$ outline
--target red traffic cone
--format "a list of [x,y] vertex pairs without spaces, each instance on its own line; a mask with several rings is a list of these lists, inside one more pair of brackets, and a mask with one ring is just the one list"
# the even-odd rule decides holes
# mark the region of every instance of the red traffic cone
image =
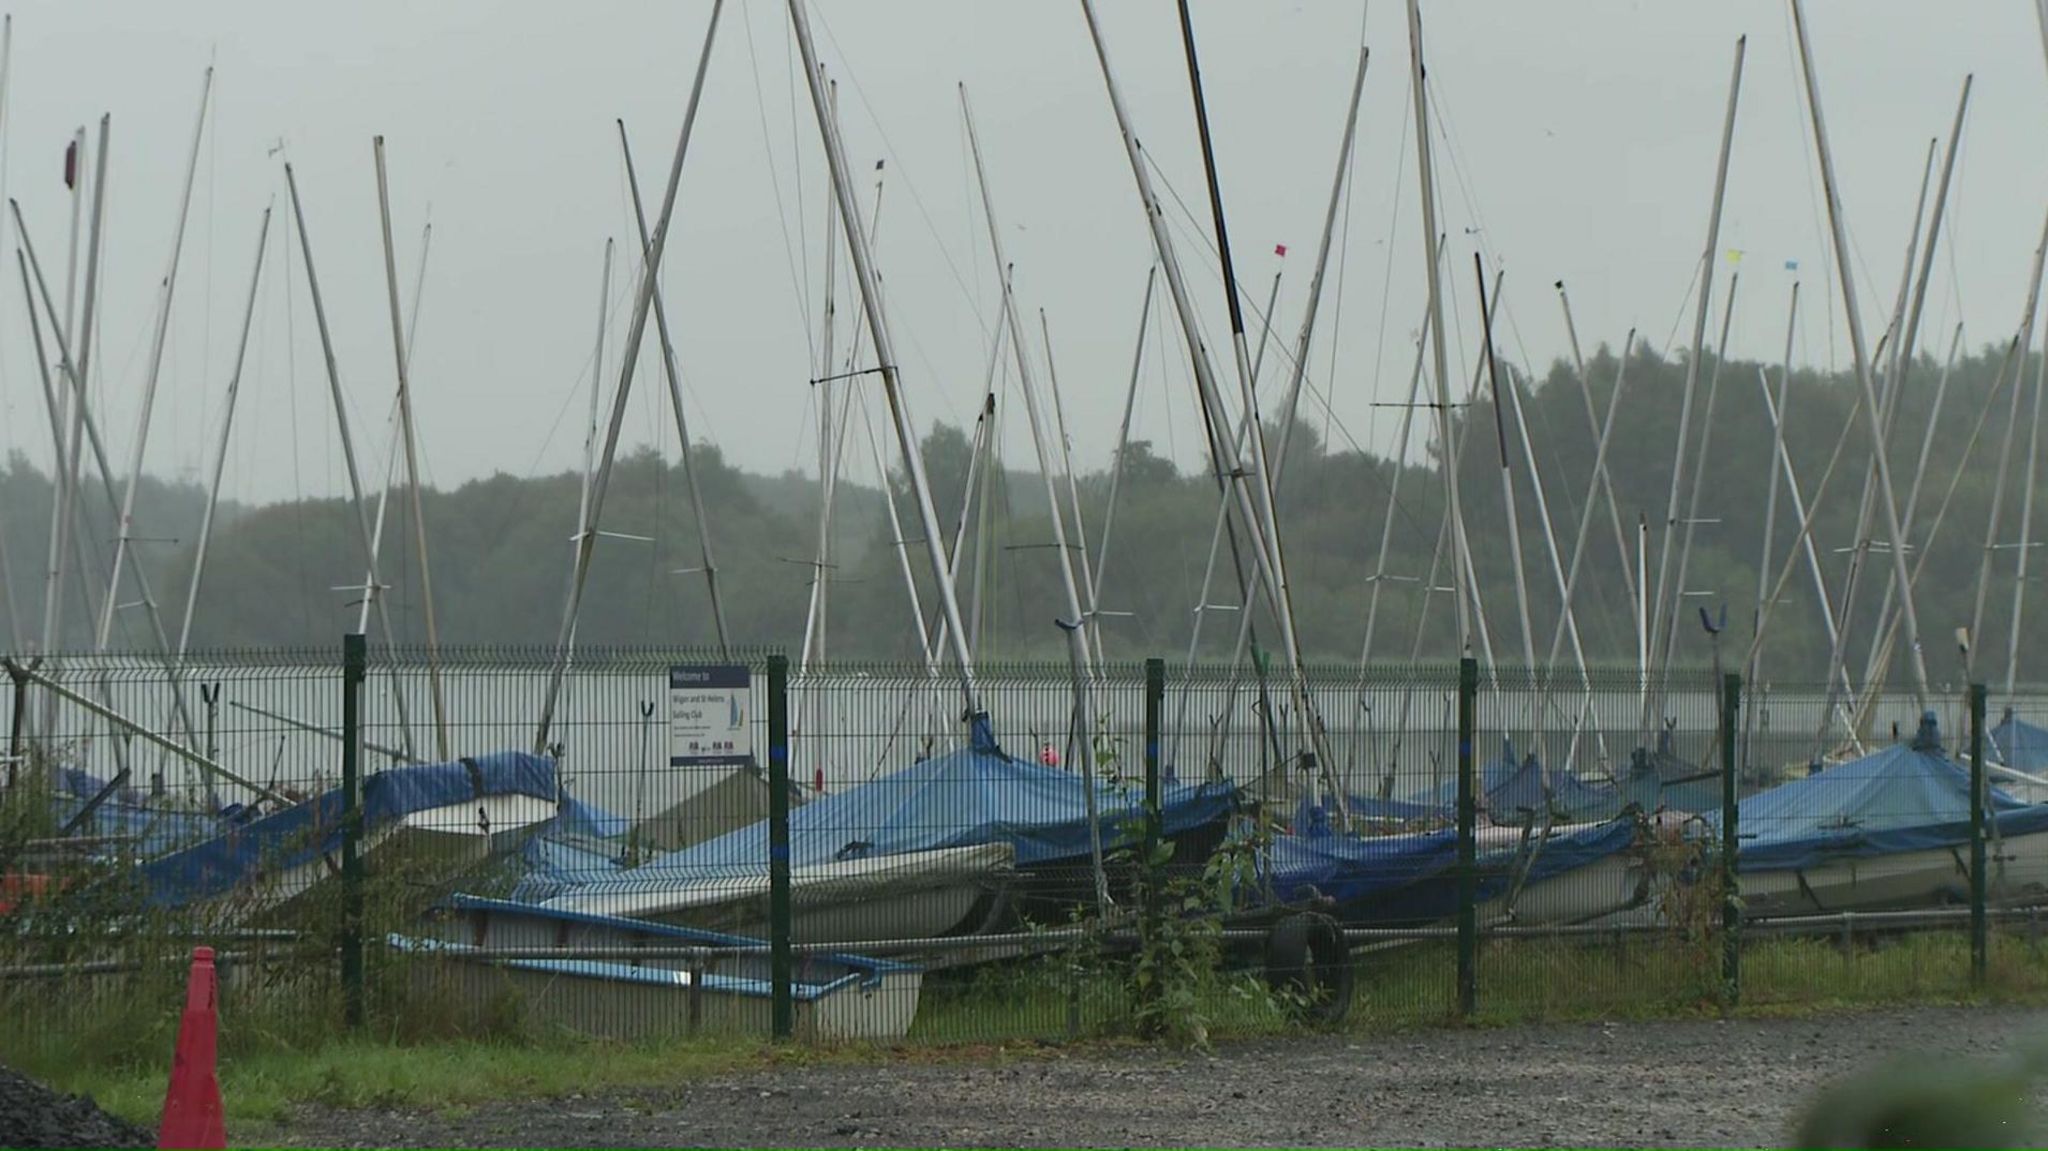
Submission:
[[159,1133],[158,1148],[222,1149],[226,1147],[223,1104],[216,1069],[218,987],[213,948],[196,946],[188,979],[187,1000],[181,1022]]

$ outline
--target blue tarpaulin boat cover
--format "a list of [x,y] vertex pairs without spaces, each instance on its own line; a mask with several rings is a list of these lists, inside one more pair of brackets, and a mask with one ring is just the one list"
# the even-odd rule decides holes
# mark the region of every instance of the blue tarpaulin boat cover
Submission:
[[[1944,754],[1935,717],[1928,712],[1913,739],[1746,798],[1740,803],[1738,871],[1806,869],[1837,858],[1877,856],[1968,844],[1970,837],[1970,772]],[[1992,788],[1987,809],[1999,835],[2015,835],[2048,830],[2048,805],[2026,805]]]
[[[1455,828],[1426,833],[1376,837],[1329,834],[1276,836],[1261,860],[1262,873],[1277,901],[1292,902],[1319,895],[1336,900],[1340,907],[1371,906],[1374,920],[1434,919],[1449,914],[1456,906],[1457,833]],[[1528,876],[1529,883],[1566,872],[1626,849],[1635,841],[1635,820],[1622,819],[1549,837],[1536,854]],[[1516,849],[1480,855],[1479,899],[1490,899],[1504,893],[1523,849],[1518,841]]]
[[2019,719],[2009,707],[2000,722],[1987,733],[1993,758],[2003,766],[2031,774],[2039,774],[2048,768],[2048,730]]
[[[103,838],[112,841],[97,855],[133,858],[154,856],[207,839],[221,829],[222,816],[215,812],[151,805],[147,797],[134,788],[124,787],[100,803],[71,833],[80,838]],[[51,815],[60,827],[69,825],[109,783],[81,769],[64,768],[57,777],[57,786],[50,798]]]
[[[1517,761],[1511,739],[1503,738],[1501,753],[1479,766],[1480,804],[1499,822],[1527,822],[1522,813],[1544,810],[1542,768],[1534,754]],[[1456,818],[1457,785],[1454,778],[1401,800],[1361,796],[1347,796],[1353,817],[1384,822],[1410,822]],[[1625,799],[1613,786],[1588,784],[1570,769],[1551,772],[1550,811],[1562,823],[1612,819],[1625,805]],[[1329,820],[1328,812],[1318,812],[1311,799],[1305,798],[1296,806],[1294,830],[1301,833]]]
[[[340,849],[341,792],[337,787],[307,801],[222,832],[211,839],[152,861],[141,869],[147,902],[153,906],[170,906],[215,897],[260,874],[291,869]],[[362,783],[362,820],[367,831],[416,813],[491,796],[522,795],[549,800],[558,799],[554,760],[511,750],[448,763],[396,767],[369,776]]]
[[[1566,822],[1608,819],[1618,814],[1624,805],[1624,799],[1613,786],[1588,784],[1568,768],[1550,772],[1548,810],[1559,819]],[[1486,806],[1497,821],[1507,821],[1523,812],[1542,813],[1546,807],[1543,772],[1537,757],[1530,755],[1508,779],[1488,791],[1485,798]]]
[[1683,759],[1676,753],[1671,730],[1667,726],[1660,734],[1655,752],[1640,747],[1633,752],[1623,788],[1627,800],[1645,811],[1670,810],[1695,813],[1720,810],[1722,783],[1719,772],[1704,769]]
[[[1018,866],[1084,858],[1090,853],[1086,785],[1079,774],[1011,757],[999,748],[985,717],[975,717],[968,747],[930,758],[844,792],[814,800],[789,813],[790,863],[796,867],[994,843],[1010,844]],[[550,887],[580,895],[650,891],[717,878],[762,875],[768,861],[768,824],[763,820],[696,845],[653,858],[635,869],[601,869],[593,879],[590,859],[543,851],[520,895]],[[1170,836],[1227,818],[1238,798],[1234,784],[1165,785],[1162,795],[1163,834]],[[1105,851],[1135,842],[1141,833],[1142,788],[1118,788],[1098,779],[1096,801]],[[552,869],[558,859],[577,865],[572,872]]]

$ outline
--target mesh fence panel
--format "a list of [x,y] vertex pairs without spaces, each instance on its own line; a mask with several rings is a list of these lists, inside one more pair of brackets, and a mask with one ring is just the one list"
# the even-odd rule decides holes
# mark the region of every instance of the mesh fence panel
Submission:
[[[789,673],[785,731],[772,725],[771,654],[588,649],[559,671],[549,651],[374,652],[361,687],[361,880],[348,880],[343,858],[344,673],[338,650],[196,654],[173,670],[158,656],[97,655],[14,661],[0,726],[10,736],[0,826],[0,1027],[20,1041],[156,1054],[172,1034],[188,949],[201,941],[222,951],[224,1036],[340,1028],[355,1009],[393,1036],[767,1037],[776,1019],[774,781],[786,772],[790,1029],[802,1040],[967,1040],[1278,1032],[1310,1024],[1379,1027],[1455,1017],[1466,978],[1478,1013],[1505,1018],[1638,1012],[1695,1006],[1952,996],[1970,990],[1969,712],[1962,692],[1864,702],[1822,685],[1776,683],[1744,692],[1731,729],[1716,672],[1548,674],[1501,668],[1479,674],[1464,732],[1456,664],[1279,671],[1256,659],[1239,668],[1036,665],[984,666],[971,686],[921,665],[832,664]],[[2048,895],[2048,693],[1995,697],[1985,725],[1987,986],[2019,994],[2048,988],[2039,905]],[[1736,931],[1724,922],[1722,791],[1729,766],[1739,801]],[[1472,836],[1459,842],[1460,763],[1469,764]],[[362,940],[361,980],[341,961]]]

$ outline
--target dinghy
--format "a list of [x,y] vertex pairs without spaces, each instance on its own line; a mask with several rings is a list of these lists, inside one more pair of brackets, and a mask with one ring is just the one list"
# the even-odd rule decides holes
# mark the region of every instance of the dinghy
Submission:
[[[1752,917],[1927,907],[1967,902],[1969,897],[1970,773],[1944,753],[1934,713],[1929,711],[1911,740],[1747,798],[1740,804],[1738,871],[1745,913]],[[1987,804],[1991,898],[2001,904],[2048,898],[2048,808],[2026,804],[1994,787]]]
[[[1010,757],[998,746],[985,718],[975,719],[970,746],[917,763],[864,785],[811,802],[789,816],[795,938],[805,942],[915,939],[974,932],[1024,917],[1050,921],[1089,897],[1091,869],[1087,785],[1077,774]],[[765,932],[769,827],[765,821],[628,869],[591,859],[537,868],[514,894],[540,897],[554,909],[644,918],[758,935]],[[1162,797],[1162,836],[1176,851],[1169,868],[1199,867],[1223,835],[1237,792],[1226,783],[1167,786]],[[1143,794],[1098,782],[1094,799],[1104,852],[1117,852],[1139,841]]]
[[[405,966],[418,992],[488,1010],[511,994],[526,1020],[597,1038],[630,1041],[705,1034],[764,1037],[770,1034],[772,1001],[769,958],[764,940],[626,918],[578,913],[458,894],[430,915],[427,935],[391,935],[389,945],[409,956]],[[808,1040],[896,1040],[906,1035],[916,1012],[923,973],[917,966],[848,955],[794,956],[792,979],[795,1036]],[[662,948],[650,957],[561,958],[493,955],[493,950]]]
[[[397,767],[371,775],[362,782],[360,855],[368,868],[447,875],[514,850],[558,815],[561,803],[554,760],[518,752],[503,752],[441,764]],[[166,908],[220,900],[241,915],[272,914],[305,896],[340,870],[342,794],[335,788],[303,802],[240,824],[230,824],[210,839],[154,859],[139,869],[147,904]]]

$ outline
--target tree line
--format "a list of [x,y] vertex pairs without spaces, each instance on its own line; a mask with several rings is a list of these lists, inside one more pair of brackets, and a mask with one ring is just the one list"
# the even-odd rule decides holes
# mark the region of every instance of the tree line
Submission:
[[[1309,660],[1347,664],[1361,658],[1370,614],[1373,660],[1443,659],[1457,654],[1434,412],[1419,410],[1408,461],[1333,444],[1306,418],[1293,430],[1275,500],[1298,635]],[[815,477],[747,473],[705,442],[694,461],[733,640],[797,651],[814,577],[829,582],[828,659],[916,661],[918,633],[885,500],[894,500],[927,630],[939,616],[915,508],[899,473],[885,487],[839,483],[829,564],[816,565],[820,501]],[[1521,663],[1523,640],[1499,467],[1506,446],[1538,662],[1547,657],[1560,616],[1556,569],[1569,566],[1588,494],[1599,433],[1624,365],[1605,347],[1578,370],[1558,362],[1539,378],[1508,373],[1539,469],[1527,470],[1514,403],[1497,415],[1486,390],[1451,412],[1469,547],[1487,637],[1498,662]],[[1109,467],[1076,478],[1092,568],[1100,560],[1102,646],[1110,659],[1182,658],[1201,616],[1200,653],[1221,658],[1236,641],[1250,544],[1232,523],[1218,536],[1219,481],[1208,467],[1184,470],[1140,440],[1123,450],[1108,544],[1101,535],[1113,478]],[[1955,630],[1971,622],[2014,378],[2031,388],[2036,368],[1989,347],[1956,360],[1939,413],[1933,407],[1943,366],[1924,358],[1907,371],[1890,414],[1888,449],[1898,502],[1915,516],[1907,549],[1928,663],[1936,682],[1962,682]],[[1755,630],[1760,565],[1772,585],[1798,537],[1793,497],[1780,478],[1772,539],[1762,539],[1776,452],[1763,387],[1777,388],[1777,368],[1708,356],[1700,365],[1686,466],[1700,462],[1699,436],[1709,435],[1697,516],[1680,500],[1693,536],[1678,616],[1675,664],[1704,666],[1712,650],[1697,609],[1719,621],[1724,658],[1738,666]],[[422,494],[442,643],[541,647],[553,643],[567,588],[581,477],[568,473],[526,478],[501,474]],[[353,509],[341,498],[222,506],[194,622],[194,648],[329,647],[355,622],[364,570]],[[964,517],[971,430],[939,424],[922,441],[939,521],[949,537],[964,521],[956,584],[979,661],[1065,659],[1058,619],[1066,614],[1043,483],[1035,471],[996,460],[975,484],[985,496]],[[680,466],[647,449],[617,461],[599,543],[576,634],[582,644],[703,647],[715,640],[689,493]],[[1580,640],[1592,665],[1634,667],[1638,608],[1628,591],[1639,517],[1647,521],[1649,582],[1661,564],[1686,362],[1640,350],[1631,355],[1607,453],[1615,506],[1597,501],[1573,599]],[[1837,613],[1851,563],[1860,565],[1847,612],[1849,669],[1860,683],[1893,571],[1882,502],[1872,499],[1861,556],[1855,542],[1871,457],[1858,384],[1848,373],[1801,369],[1788,381],[1784,441],[1807,505],[1834,461],[1814,516],[1815,555]],[[9,558],[0,644],[31,648],[41,632],[52,495],[50,479],[17,454],[0,471],[0,520]],[[172,631],[184,598],[205,492],[191,484],[148,478],[140,489],[137,519],[151,539],[135,548]],[[1828,628],[1806,561],[1797,558],[1764,634],[1762,674],[1781,683],[1819,684],[1828,672]],[[1979,637],[1978,677],[2001,676],[2012,609],[2029,435],[2015,436]],[[112,547],[114,511],[96,481],[87,484],[79,544],[92,577],[63,603],[62,647],[89,648]],[[380,572],[402,643],[425,641],[408,500],[393,499]],[[142,652],[155,646],[131,581],[117,611],[113,646]],[[2048,678],[2038,622],[2021,634],[2021,677]],[[1277,657],[1277,622],[1254,594],[1252,643]],[[1384,571],[1378,562],[1390,488],[1399,483]],[[1904,637],[1892,651],[1892,683],[1904,685]],[[1201,590],[1214,539],[1217,559],[1205,603]],[[1549,533],[1537,509],[1535,481],[1548,502]],[[2026,619],[2048,619],[2048,603],[2033,603]],[[1267,411],[1269,447],[1281,440]]]

